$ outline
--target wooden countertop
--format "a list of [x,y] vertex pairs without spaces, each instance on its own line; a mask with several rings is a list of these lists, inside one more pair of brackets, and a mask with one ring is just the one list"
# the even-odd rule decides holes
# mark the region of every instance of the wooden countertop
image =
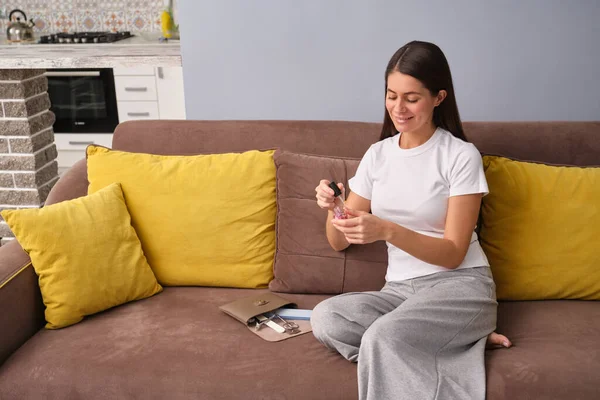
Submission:
[[181,66],[180,40],[170,40],[166,42],[158,42],[160,34],[146,33],[137,34],[133,37],[112,43],[100,44],[9,44],[4,36],[0,37],[0,69],[57,68],[104,68],[146,66]]

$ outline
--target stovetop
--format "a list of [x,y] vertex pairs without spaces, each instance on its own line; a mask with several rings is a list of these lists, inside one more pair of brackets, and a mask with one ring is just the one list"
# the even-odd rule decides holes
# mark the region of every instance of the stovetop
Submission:
[[40,37],[39,44],[80,44],[109,43],[135,36],[128,31],[123,31],[121,32],[84,32],[64,33],[60,33],[43,36]]

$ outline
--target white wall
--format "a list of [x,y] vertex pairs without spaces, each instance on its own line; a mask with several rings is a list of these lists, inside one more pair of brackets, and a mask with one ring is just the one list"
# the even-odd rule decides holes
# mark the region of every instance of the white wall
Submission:
[[381,121],[383,114],[384,71],[389,58],[400,46],[413,39],[435,42],[442,48],[450,62],[462,120],[600,120],[600,4],[598,0],[503,0],[499,1],[441,0],[404,1],[398,0],[227,0],[211,1],[179,0],[179,11],[187,114],[189,119],[304,119]]

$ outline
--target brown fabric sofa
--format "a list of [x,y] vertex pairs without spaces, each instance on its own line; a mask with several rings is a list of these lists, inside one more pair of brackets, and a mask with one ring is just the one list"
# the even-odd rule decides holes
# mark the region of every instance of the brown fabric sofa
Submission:
[[[220,305],[263,290],[198,287],[166,287],[164,292],[151,298],[123,305],[87,318],[80,323],[60,330],[44,330],[44,309],[35,273],[17,241],[0,248],[0,399],[303,399],[344,400],[357,398],[356,365],[327,350],[309,334],[275,343],[265,342],[218,309]],[[600,302],[559,300],[553,301],[499,302],[498,331],[508,335],[515,344],[511,349],[488,350],[486,355],[488,399],[600,399]],[[276,121],[135,121],[121,124],[114,133],[113,148],[127,151],[178,155],[229,152],[278,147],[292,152],[360,158],[369,145],[378,139],[380,124],[353,122]],[[550,163],[578,165],[598,165],[600,158],[600,122],[551,122],[529,123],[465,122],[466,134],[481,152]],[[86,162],[81,160],[61,178],[50,194],[47,204],[83,196],[87,193]],[[384,285],[381,267],[348,274],[346,287],[358,290]],[[285,297],[297,303],[300,308],[312,308],[329,294],[285,294]],[[299,227],[279,224],[278,230],[294,229]]]

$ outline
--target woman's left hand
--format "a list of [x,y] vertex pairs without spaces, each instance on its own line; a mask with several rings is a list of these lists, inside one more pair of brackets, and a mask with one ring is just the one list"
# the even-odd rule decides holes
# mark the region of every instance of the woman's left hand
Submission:
[[386,221],[383,220],[367,212],[344,208],[348,216],[348,219],[333,219],[331,220],[334,227],[344,234],[347,241],[352,244],[365,244],[374,242],[385,238]]

